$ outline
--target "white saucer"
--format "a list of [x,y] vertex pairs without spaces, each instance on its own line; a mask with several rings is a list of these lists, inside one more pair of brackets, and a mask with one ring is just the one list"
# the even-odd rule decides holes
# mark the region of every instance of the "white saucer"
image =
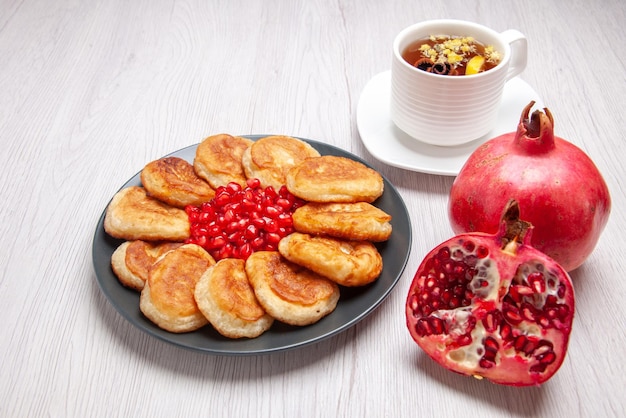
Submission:
[[516,131],[523,109],[532,100],[536,101],[535,108],[544,108],[542,101],[532,87],[524,81],[516,77],[506,83],[500,108],[497,125],[485,136],[466,144],[450,147],[440,147],[424,143],[414,139],[402,131],[391,121],[389,109],[390,97],[391,71],[386,71],[373,77],[364,88],[358,103],[356,122],[361,139],[368,151],[377,159],[387,164],[409,170],[432,174],[456,176],[471,153],[481,144],[488,140],[504,133]]

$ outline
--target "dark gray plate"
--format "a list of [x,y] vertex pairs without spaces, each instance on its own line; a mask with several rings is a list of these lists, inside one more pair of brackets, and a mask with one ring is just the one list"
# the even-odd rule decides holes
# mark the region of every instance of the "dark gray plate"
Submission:
[[[303,327],[294,327],[276,321],[270,330],[255,339],[230,339],[223,337],[208,325],[197,331],[183,334],[174,334],[161,329],[144,317],[139,308],[139,293],[122,286],[113,273],[110,264],[111,255],[123,241],[110,237],[103,229],[104,211],[99,221],[94,236],[92,254],[97,281],[103,293],[118,312],[136,327],[152,336],[180,347],[207,353],[221,355],[250,355],[277,352],[304,346],[326,339],[350,328],[364,318],[380,305],[397,283],[408,261],[412,239],[410,221],[406,207],[400,195],[393,185],[384,177],[384,193],[374,204],[392,216],[393,231],[390,240],[377,246],[383,258],[383,270],[381,276],[373,283],[367,286],[356,288],[341,288],[341,296],[335,311],[315,324]],[[300,138],[308,142],[323,155],[335,155],[350,158],[368,165],[365,161],[354,155],[331,145]],[[197,145],[193,145],[170,154],[192,162]],[[140,178],[138,173],[122,186],[140,185]],[[254,140],[266,135],[247,136]]]

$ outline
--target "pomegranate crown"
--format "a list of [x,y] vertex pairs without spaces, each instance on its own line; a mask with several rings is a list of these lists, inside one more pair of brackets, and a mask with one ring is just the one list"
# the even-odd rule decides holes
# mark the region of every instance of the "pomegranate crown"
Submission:
[[531,109],[534,105],[536,101],[532,101],[523,109],[515,138],[517,144],[530,154],[539,154],[548,152],[555,147],[554,136],[554,121],[551,113],[547,107],[542,110],[535,110],[529,118],[529,114]]
[[510,199],[505,206],[501,219],[501,227],[498,236],[501,242],[501,248],[510,250],[511,251],[521,244],[525,244],[530,242],[533,227],[531,223],[520,219],[520,212],[519,203],[514,199]]

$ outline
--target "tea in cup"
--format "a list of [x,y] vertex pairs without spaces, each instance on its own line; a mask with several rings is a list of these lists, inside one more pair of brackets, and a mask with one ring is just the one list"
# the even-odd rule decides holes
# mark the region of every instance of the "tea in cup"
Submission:
[[513,29],[499,33],[480,24],[458,20],[446,19],[427,21],[410,26],[399,33],[394,40],[391,73],[391,118],[397,127],[415,139],[432,145],[449,146],[460,145],[477,139],[485,135],[495,126],[505,83],[523,71],[527,63],[527,40],[523,34]]

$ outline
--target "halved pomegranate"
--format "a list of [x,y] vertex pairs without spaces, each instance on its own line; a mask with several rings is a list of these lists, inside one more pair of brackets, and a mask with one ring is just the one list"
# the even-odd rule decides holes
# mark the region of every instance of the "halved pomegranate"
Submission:
[[516,386],[540,385],[554,375],[565,358],[574,315],[574,292],[570,278],[566,271],[551,258],[530,246],[531,225],[519,219],[519,205],[512,200],[505,209],[499,232],[494,235],[482,233],[468,233],[459,235],[441,244],[429,252],[419,267],[410,287],[406,303],[406,315],[407,325],[412,337],[423,350],[438,363],[455,372],[480,378],[484,377],[495,383]]

